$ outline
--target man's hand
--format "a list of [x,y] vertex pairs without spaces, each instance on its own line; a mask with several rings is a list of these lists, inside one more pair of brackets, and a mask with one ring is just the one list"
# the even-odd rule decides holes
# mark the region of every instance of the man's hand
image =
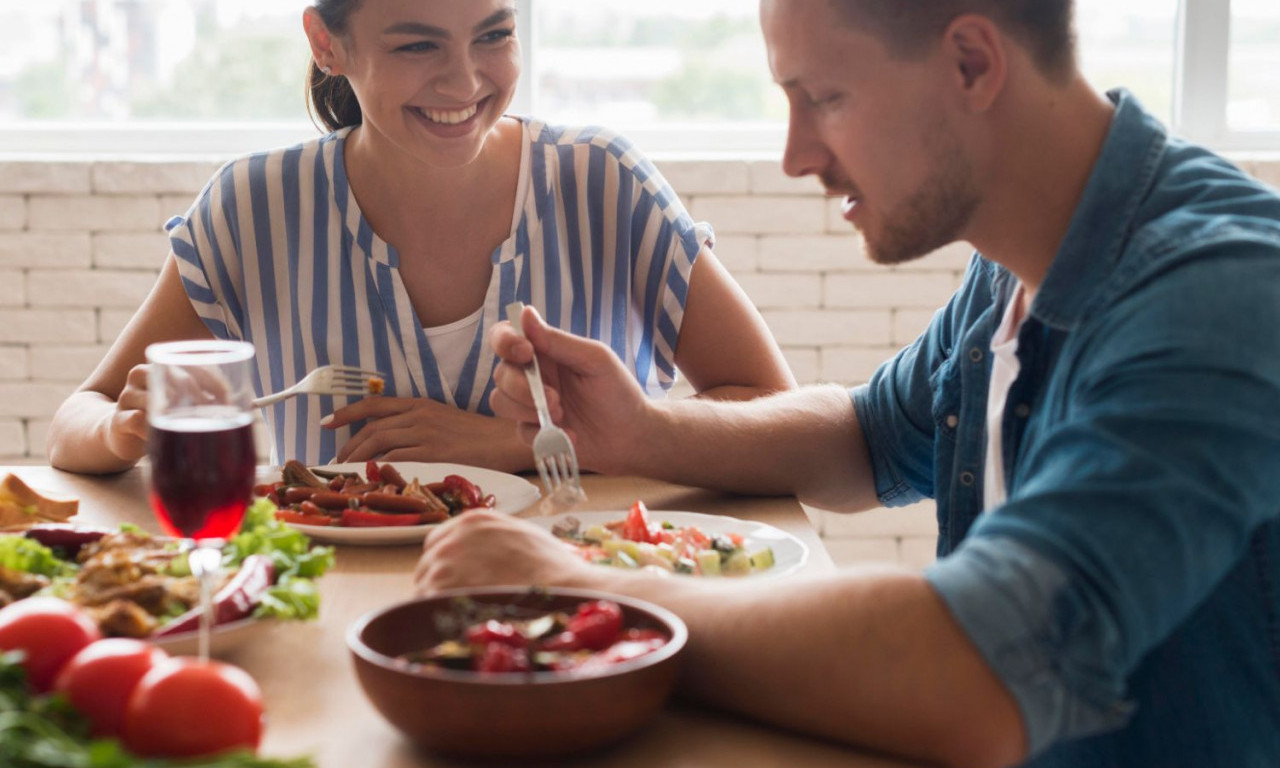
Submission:
[[369,421],[340,448],[336,456],[337,462],[362,462],[371,459],[398,461],[449,462],[515,472],[533,469],[532,454],[516,438],[514,425],[508,421],[469,412],[425,398],[369,397],[337,410],[321,426],[332,430],[363,419]]
[[602,472],[622,474],[629,470],[625,462],[635,450],[637,435],[643,434],[645,418],[652,407],[637,383],[612,350],[602,343],[578,337],[546,325],[535,309],[526,306],[522,318],[526,338],[522,338],[505,321],[492,327],[488,342],[502,361],[495,372],[496,387],[490,401],[495,414],[519,422],[520,437],[531,443],[538,428],[537,416],[523,368],[531,362],[536,349],[546,390],[549,409],[554,422],[571,434],[581,466]]
[[130,463],[138,461],[146,452],[148,428],[147,415],[148,390],[147,385],[148,366],[143,364],[132,367],[127,376],[126,383],[105,425],[104,439],[108,450],[121,459]]
[[571,586],[588,585],[592,579],[592,566],[572,552],[548,531],[507,515],[473,509],[432,530],[424,541],[424,551],[415,570],[414,581],[418,594],[428,594],[448,588],[519,584]]

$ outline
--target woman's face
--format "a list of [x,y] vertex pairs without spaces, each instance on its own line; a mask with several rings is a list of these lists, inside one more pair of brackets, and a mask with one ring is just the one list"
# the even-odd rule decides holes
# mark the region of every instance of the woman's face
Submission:
[[363,0],[349,18],[347,34],[333,40],[333,72],[347,76],[363,111],[366,127],[403,151],[436,166],[457,167],[474,161],[513,97],[520,72],[520,48],[516,37],[515,0]]

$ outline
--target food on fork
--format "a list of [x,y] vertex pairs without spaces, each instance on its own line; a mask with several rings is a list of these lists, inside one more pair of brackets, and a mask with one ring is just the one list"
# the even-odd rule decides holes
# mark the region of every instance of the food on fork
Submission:
[[37,492],[16,475],[10,473],[0,480],[0,531],[23,530],[37,524],[49,522],[57,523],[64,522],[76,514],[78,510],[78,500],[71,498],[47,496]]
[[775,563],[773,549],[767,546],[748,551],[742,535],[734,533],[708,535],[695,526],[677,526],[667,521],[651,524],[644,503],[636,500],[625,518],[601,525],[592,525],[583,530],[577,518],[570,516],[554,525],[551,532],[591,563],[634,569],[647,569],[661,572],[703,576],[743,576],[772,568]]
[[366,384],[366,389],[369,395],[381,395],[385,389],[385,382],[383,378],[376,376],[372,376],[367,379]]
[[423,484],[416,478],[407,481],[392,464],[379,464],[373,460],[367,462],[364,478],[354,472],[331,472],[321,469],[311,470],[297,460],[291,460],[282,467],[282,481],[257,486],[255,494],[269,498],[277,504],[276,519],[289,524],[331,527],[373,527],[412,526],[438,523],[470,509],[495,507],[495,496],[484,494],[479,487],[460,475],[449,475],[439,482]]

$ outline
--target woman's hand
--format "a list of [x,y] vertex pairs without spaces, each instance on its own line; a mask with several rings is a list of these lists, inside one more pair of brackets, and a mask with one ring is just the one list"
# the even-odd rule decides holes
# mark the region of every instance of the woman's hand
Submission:
[[107,448],[122,460],[131,464],[145,456],[148,427],[147,418],[147,383],[148,365],[140,364],[131,368],[127,376],[125,386],[116,401],[114,410],[110,414],[105,425],[104,437]]
[[576,555],[546,530],[503,514],[475,510],[464,513],[432,530],[424,540],[424,551],[415,570],[414,581],[418,594],[428,594],[448,588],[516,584],[587,586],[591,581],[593,567]]
[[449,405],[423,398],[369,397],[337,410],[321,424],[326,428],[333,429],[366,419],[368,423],[340,448],[336,456],[338,462],[362,462],[368,460],[446,462],[491,468],[507,472],[527,471],[533,468],[532,452],[519,442],[513,422],[464,411]]

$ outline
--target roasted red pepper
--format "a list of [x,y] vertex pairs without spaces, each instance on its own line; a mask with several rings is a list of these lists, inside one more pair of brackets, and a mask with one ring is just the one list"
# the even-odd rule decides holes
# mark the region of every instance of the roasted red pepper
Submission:
[[[251,555],[244,559],[235,575],[213,598],[213,617],[215,626],[232,622],[249,616],[263,593],[274,584],[274,567],[269,557],[261,555]],[[199,627],[200,609],[196,607],[179,616],[156,631],[153,636],[162,637],[195,630]]]
[[422,514],[389,514],[359,509],[346,509],[341,513],[340,525],[348,527],[372,527],[405,526],[417,525],[422,523]]

